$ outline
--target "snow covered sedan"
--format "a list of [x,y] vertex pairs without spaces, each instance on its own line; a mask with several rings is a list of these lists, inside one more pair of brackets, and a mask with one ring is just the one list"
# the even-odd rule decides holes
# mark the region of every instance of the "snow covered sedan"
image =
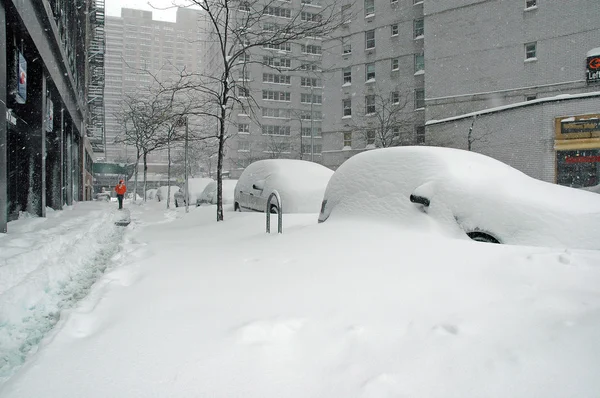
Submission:
[[544,182],[534,179],[503,163],[483,155],[456,149],[433,147],[398,147],[368,151],[350,158],[333,175],[327,187],[319,216],[319,222],[337,218],[352,217],[384,218],[401,224],[413,230],[455,237],[469,237],[474,240],[496,243],[590,249],[600,250],[600,198],[597,194]]
[[[217,204],[217,181],[211,181],[205,188],[202,192],[198,197],[196,202],[196,206],[200,206],[202,204]],[[228,180],[226,179],[222,181],[223,195],[222,200],[223,204],[230,204],[234,202],[234,190],[238,180]]]
[[[214,182],[213,178],[188,178],[189,190],[190,205],[195,205],[198,198],[202,193],[206,186]],[[181,207],[185,206],[185,183],[182,188],[175,194],[174,199],[176,207]]]
[[[282,202],[283,212],[288,213],[318,213],[321,200],[328,182],[332,175],[333,171],[319,164],[307,161],[286,159],[270,159],[255,162],[249,165],[242,173],[235,188],[234,197],[234,207],[236,211],[252,211],[265,212],[268,198],[276,190],[279,194]],[[273,204],[270,210],[275,213],[277,207]]]

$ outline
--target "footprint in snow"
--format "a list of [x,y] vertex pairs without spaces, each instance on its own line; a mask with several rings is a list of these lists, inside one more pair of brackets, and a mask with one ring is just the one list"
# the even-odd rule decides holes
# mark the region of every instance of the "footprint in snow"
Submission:
[[457,326],[452,324],[438,324],[440,325],[436,325],[431,329],[435,332],[439,334],[446,335],[457,335],[459,334],[459,330]]

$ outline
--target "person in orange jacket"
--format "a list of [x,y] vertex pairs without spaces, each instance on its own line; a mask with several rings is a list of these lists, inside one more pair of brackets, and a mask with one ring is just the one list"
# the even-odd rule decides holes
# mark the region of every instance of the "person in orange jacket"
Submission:
[[116,191],[119,204],[119,209],[120,211],[123,207],[123,201],[124,195],[126,192],[126,187],[123,180],[120,180],[118,185],[116,185],[115,190]]

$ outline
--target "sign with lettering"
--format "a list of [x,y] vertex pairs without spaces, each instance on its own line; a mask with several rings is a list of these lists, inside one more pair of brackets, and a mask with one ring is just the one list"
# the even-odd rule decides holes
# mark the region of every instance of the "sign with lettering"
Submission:
[[600,55],[596,56],[592,56],[587,58],[587,75],[586,79],[588,83],[600,82]]
[[600,119],[593,120],[586,120],[564,121],[561,122],[561,134],[586,133],[600,133]]
[[16,102],[19,104],[25,104],[27,97],[27,62],[25,58],[22,53],[19,53],[18,58],[18,72],[17,81]]

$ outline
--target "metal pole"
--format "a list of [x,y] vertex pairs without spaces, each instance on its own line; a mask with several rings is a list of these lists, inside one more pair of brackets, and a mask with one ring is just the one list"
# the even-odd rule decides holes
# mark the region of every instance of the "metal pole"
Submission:
[[6,35],[5,6],[3,0],[0,4],[0,42],[2,45],[2,49],[0,52],[0,233],[7,233],[8,213],[8,153],[7,149],[8,141],[8,132],[6,116],[7,109],[6,105],[7,93],[8,92],[6,84],[7,80],[6,53],[6,48],[9,44]]
[[310,111],[311,115],[310,116],[311,136],[311,162],[314,162],[314,137],[313,118],[314,120],[313,113],[313,101],[314,103],[313,86],[311,81],[311,96]]
[[189,194],[188,167],[188,117],[186,117],[185,120],[185,157],[184,161],[185,173],[185,189],[184,196],[185,194],[186,213],[189,213]]

